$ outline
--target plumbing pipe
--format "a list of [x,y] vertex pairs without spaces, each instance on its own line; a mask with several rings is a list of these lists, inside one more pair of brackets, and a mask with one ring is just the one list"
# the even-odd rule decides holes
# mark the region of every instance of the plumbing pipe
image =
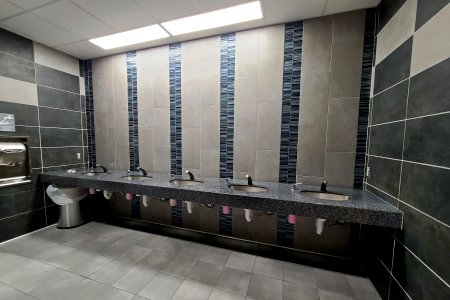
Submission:
[[289,214],[288,217],[288,223],[292,224],[296,224],[297,220],[297,216],[295,215]]
[[148,196],[146,195],[142,195],[142,199],[144,207],[148,207]]
[[109,199],[111,198],[113,193],[105,190],[104,192],[103,190],[103,194],[104,198]]
[[317,218],[315,219],[316,233],[316,234],[321,235],[323,231],[324,224],[326,220],[327,219]]
[[133,194],[129,193],[126,193],[126,200],[132,200],[133,198]]
[[230,206],[223,206],[222,209],[222,213],[226,215],[229,215],[230,213]]
[[91,195],[95,195],[96,193],[96,189],[90,188],[89,189],[89,194]]
[[192,214],[193,210],[192,202],[190,201],[185,201],[187,208],[188,213],[191,214]]
[[171,199],[170,198],[169,203],[171,207],[176,207],[177,203],[175,199]]
[[251,222],[253,215],[253,210],[249,209],[244,209],[245,217],[245,218],[247,222]]

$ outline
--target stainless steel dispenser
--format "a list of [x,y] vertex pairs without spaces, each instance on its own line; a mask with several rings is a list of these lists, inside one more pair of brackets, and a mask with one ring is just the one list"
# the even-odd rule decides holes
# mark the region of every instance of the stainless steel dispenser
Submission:
[[19,184],[27,183],[31,181],[31,174],[27,141],[27,137],[0,137],[0,187],[9,186]]

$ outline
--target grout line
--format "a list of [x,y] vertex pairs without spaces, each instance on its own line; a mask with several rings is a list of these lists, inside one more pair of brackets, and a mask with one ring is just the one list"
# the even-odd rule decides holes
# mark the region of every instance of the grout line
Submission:
[[82,131],[85,129],[79,128],[65,128],[57,127],[53,127],[39,126],[40,128],[51,129],[55,129],[70,130],[78,130]]
[[402,148],[401,163],[399,177],[398,193],[397,197],[398,199],[400,198],[402,179],[403,170],[404,158],[405,145],[406,135],[406,121],[408,109],[409,94],[410,86],[410,81],[408,78],[408,90],[406,100],[406,104],[405,115],[404,126],[403,135]]
[[446,167],[437,165],[430,164],[418,162],[407,160],[405,160],[393,158],[382,156],[375,155],[371,154],[366,154],[370,157],[373,157],[378,158],[390,160],[402,162],[406,162],[407,163],[420,165],[437,168],[446,170],[450,170],[450,167]]
[[[18,216],[27,214],[38,211],[44,209],[45,212],[46,207],[42,207],[37,209],[36,209],[23,212],[13,215],[2,218],[0,218],[0,222],[1,221],[13,218]],[[12,194],[17,194],[18,192],[14,193]],[[44,194],[44,199],[45,197],[45,192]],[[34,191],[32,190],[31,190],[29,191]]]
[[[77,95],[81,95],[80,93],[81,91],[78,93],[61,89],[44,85],[42,84],[37,83],[37,80],[35,85],[47,88],[64,92]],[[42,65],[42,66],[58,71],[63,72],[63,71],[58,70],[53,68]],[[66,73],[74,76],[80,78],[80,76],[72,75],[74,74]],[[37,64],[39,63],[34,63]]]
[[6,244],[7,243],[18,239],[35,233],[42,231],[46,229],[55,225],[56,224],[52,224],[36,230],[34,231],[29,232],[25,234],[21,235],[11,239],[6,240],[2,242],[0,242],[0,245]]
[[85,146],[80,145],[78,146],[51,146],[35,147],[29,147],[32,149],[51,149],[68,148],[82,148]]
[[[373,94],[373,97],[375,97],[380,94],[400,84],[409,79],[410,79],[409,75],[408,77],[398,82],[393,85],[392,85],[389,87],[375,94]],[[375,69],[377,65],[378,67],[378,63],[376,66],[375,64]]]
[[[450,111],[447,111],[443,112],[431,114],[430,114],[414,117],[409,117],[411,118],[406,117],[406,118],[394,121],[385,122],[372,125],[370,125],[370,127],[374,127],[388,124],[397,123],[399,122],[412,120],[425,118],[430,117],[443,115],[450,114]],[[408,95],[409,93],[409,88],[408,90]],[[408,103],[408,100],[407,101]]]
[[39,105],[39,108],[56,109],[55,110],[69,111],[71,112],[82,113],[81,109],[80,111],[67,109],[54,107],[47,106],[41,105]]

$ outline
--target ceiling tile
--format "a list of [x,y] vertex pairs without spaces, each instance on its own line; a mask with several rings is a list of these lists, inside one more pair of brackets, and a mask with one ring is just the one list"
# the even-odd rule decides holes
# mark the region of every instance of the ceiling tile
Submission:
[[31,9],[39,6],[53,1],[54,0],[7,0],[10,2],[24,9]]
[[[285,0],[281,1],[277,0],[263,0],[263,14],[268,24],[273,24],[282,23],[306,19],[318,16],[321,16],[326,0]],[[338,0],[330,0],[333,1],[340,1]]]
[[202,7],[203,8],[207,11],[220,9],[238,5],[243,3],[252,2],[251,0],[197,0]]
[[139,6],[132,1],[116,0],[70,0],[84,9],[116,30],[123,31],[142,27],[156,23],[154,19]]
[[81,38],[54,25],[30,13],[25,13],[1,22],[5,25],[13,29],[23,33],[41,42],[50,46],[55,46],[69,43],[81,40]]
[[33,13],[66,30],[84,38],[88,39],[107,35],[113,33],[113,30],[108,26],[96,18],[86,12],[77,6],[67,1],[60,1],[32,11]]
[[196,0],[163,0],[165,1],[157,0],[133,0],[147,12],[152,20],[156,20],[158,22],[166,21],[175,19],[196,14],[204,11],[200,5]]
[[326,4],[324,13],[327,15],[332,14],[361,9],[371,7],[375,7],[381,1],[379,0],[334,0],[332,1],[328,0],[327,4]]
[[19,13],[24,10],[10,3],[5,0],[0,0],[0,19],[3,19],[14,15]]

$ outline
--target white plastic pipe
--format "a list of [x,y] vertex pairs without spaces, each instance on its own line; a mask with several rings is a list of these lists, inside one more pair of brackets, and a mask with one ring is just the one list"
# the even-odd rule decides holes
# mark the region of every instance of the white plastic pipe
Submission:
[[146,195],[142,195],[142,199],[144,207],[148,207],[148,196]]
[[188,213],[191,214],[192,214],[193,210],[192,203],[191,201],[185,201],[187,208]]
[[103,194],[104,198],[109,199],[111,198],[113,193],[108,191],[103,191]]
[[245,209],[244,208],[245,218],[247,222],[251,222],[252,220],[253,214],[253,210],[249,209]]
[[316,230],[316,234],[320,235],[321,234],[322,234],[325,221],[326,221],[326,219],[318,218],[316,218],[315,223]]

